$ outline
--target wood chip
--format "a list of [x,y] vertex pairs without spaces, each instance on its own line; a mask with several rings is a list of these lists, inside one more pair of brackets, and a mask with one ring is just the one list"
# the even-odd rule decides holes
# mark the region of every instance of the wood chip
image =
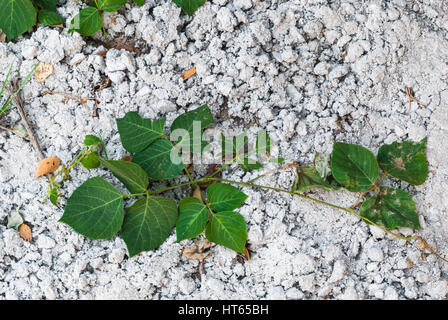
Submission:
[[36,178],[40,176],[48,174],[53,172],[57,170],[59,166],[61,161],[58,157],[49,157],[40,161],[37,166],[36,171]]
[[181,74],[181,77],[184,79],[182,80],[187,80],[191,77],[196,73],[196,68],[194,67],[191,68],[185,71]]
[[33,241],[32,240],[32,231],[30,227],[27,224],[23,223],[19,226],[19,228],[18,229],[20,237],[25,240],[29,242]]
[[35,71],[35,80],[40,83],[45,81],[49,76],[53,74],[54,70],[54,69],[53,65],[44,63],[40,63],[37,67]]

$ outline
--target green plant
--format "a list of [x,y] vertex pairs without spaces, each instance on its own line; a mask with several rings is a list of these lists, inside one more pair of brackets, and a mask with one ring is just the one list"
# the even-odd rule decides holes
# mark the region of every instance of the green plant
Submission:
[[64,20],[56,11],[57,0],[6,0],[4,1],[0,1],[0,28],[6,35],[9,41],[27,31],[36,24],[36,20],[40,23],[46,25],[55,25],[63,23]]
[[[68,166],[63,165],[61,169],[49,177],[49,184],[46,196],[43,201],[44,202],[49,198],[51,203],[58,207],[59,207],[58,200],[61,195],[58,191],[66,180],[71,180],[70,171],[77,163],[81,163],[85,168],[92,169],[99,167],[100,164],[99,159],[99,155],[103,150],[107,159],[107,152],[106,152],[103,139],[93,135],[86,135],[84,142],[84,147],[78,153]],[[56,179],[62,175],[60,180]]]
[[[425,155],[426,139],[418,143],[405,141],[382,146],[376,158],[368,149],[357,145],[335,142],[331,155],[316,154],[314,165],[302,166],[294,162],[264,173],[249,181],[234,181],[217,177],[225,168],[235,162],[245,170],[253,169],[246,164],[255,164],[256,169],[264,167],[261,162],[270,161],[271,139],[259,133],[254,150],[247,150],[247,139],[243,136],[233,140],[222,137],[223,149],[221,156],[230,154],[229,160],[210,175],[194,179],[184,163],[179,152],[185,149],[199,155],[210,146],[202,139],[202,131],[214,121],[208,106],[204,106],[181,115],[171,124],[171,140],[164,132],[165,119],[154,120],[142,118],[137,112],[129,112],[122,118],[116,120],[122,144],[128,152],[133,153],[132,162],[105,159],[96,153],[94,168],[102,164],[129,190],[130,194],[122,194],[112,184],[100,177],[90,178],[74,191],[68,200],[61,221],[67,224],[80,234],[92,239],[108,239],[121,231],[121,235],[127,246],[130,256],[156,248],[164,242],[176,225],[177,241],[198,237],[205,229],[205,235],[210,241],[224,246],[240,253],[244,252],[247,239],[246,223],[242,215],[235,210],[246,201],[248,196],[232,185],[278,191],[311,200],[353,214],[369,224],[373,224],[398,238],[406,240],[423,239],[418,236],[404,237],[390,230],[402,227],[420,229],[416,206],[409,194],[402,190],[380,186],[383,179],[389,175],[412,184],[420,184],[425,181],[428,171]],[[312,188],[321,188],[328,191],[344,188],[353,192],[361,192],[357,202],[350,207],[342,207],[302,194]],[[275,171],[292,168],[296,168],[297,175],[291,190],[256,184],[256,180]],[[208,184],[201,196],[183,198],[178,204],[172,199],[158,195],[177,188],[202,186]],[[151,187],[150,182],[169,179],[179,176],[183,170],[189,181],[157,189]],[[363,202],[358,213],[357,209],[362,199],[371,192],[376,193]],[[138,199],[125,209],[125,201],[130,198]],[[251,154],[257,153],[258,160],[249,160]],[[191,133],[199,133],[200,138],[191,139]],[[83,155],[93,154],[92,148]],[[96,138],[96,146],[103,140]],[[276,158],[277,164],[285,159]],[[380,167],[383,172],[380,177]]]
[[[32,75],[39,64],[40,63],[37,63],[28,74],[19,87],[15,92],[8,96],[4,102],[0,104],[0,116],[8,110],[10,109],[10,106],[12,102],[17,95],[23,87],[28,81],[31,76]],[[7,84],[12,71],[13,65],[12,63],[11,65],[2,86],[0,90],[0,98],[1,100],[7,85]]]
[[[56,12],[57,0],[2,0],[0,3],[0,29],[6,34],[8,41],[26,32],[38,22],[48,26],[62,24],[65,20]],[[102,12],[114,12],[123,7],[128,0],[92,0],[89,6],[83,9],[72,19],[70,24],[69,33],[76,31],[82,35],[86,36],[90,36],[102,29],[107,41],[107,38],[103,23]],[[206,0],[173,0],[173,2],[183,10],[186,14],[191,15],[201,6],[205,3]],[[145,0],[131,0],[141,6],[144,4]]]
[[[128,0],[93,0],[89,6],[83,9],[72,19],[69,30],[69,33],[75,31],[85,36],[90,36],[102,29],[107,42],[107,37],[103,22],[102,15],[103,12],[115,12],[125,5]],[[205,3],[205,0],[173,0],[173,2],[181,8],[186,14],[191,15],[202,5]],[[140,6],[144,4],[145,0],[132,0]]]

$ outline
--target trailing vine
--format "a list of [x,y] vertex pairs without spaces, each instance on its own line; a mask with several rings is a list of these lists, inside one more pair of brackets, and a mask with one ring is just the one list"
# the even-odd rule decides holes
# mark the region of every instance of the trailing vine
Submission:
[[[105,166],[130,192],[124,195],[109,182],[100,177],[90,178],[75,190],[67,201],[61,221],[79,233],[91,239],[109,239],[119,232],[126,244],[131,257],[141,252],[155,249],[163,243],[175,226],[177,241],[195,238],[204,232],[207,240],[244,254],[247,238],[247,227],[244,217],[236,211],[248,198],[237,186],[271,190],[296,196],[352,214],[368,224],[374,225],[397,238],[408,241],[419,240],[418,244],[443,259],[419,236],[404,237],[394,230],[405,227],[415,230],[421,229],[415,203],[410,195],[403,190],[383,186],[384,179],[392,177],[416,186],[424,183],[428,174],[428,166],[424,152],[426,148],[426,138],[419,142],[404,141],[381,146],[376,157],[370,150],[358,145],[336,142],[330,155],[316,154],[313,165],[300,165],[295,162],[283,165],[274,170],[266,171],[250,181],[238,181],[221,178],[220,173],[233,163],[237,163],[245,171],[262,169],[267,162],[282,163],[284,159],[271,157],[271,140],[266,132],[260,131],[253,149],[249,150],[247,136],[243,134],[231,139],[221,134],[221,152],[219,156],[226,159],[224,164],[210,174],[196,178],[186,165],[184,159],[210,151],[210,145],[203,139],[202,132],[214,122],[210,109],[206,105],[181,115],[172,122],[169,136],[165,132],[165,118],[155,120],[143,118],[136,112],[129,112],[122,118],[116,120],[123,148],[133,155],[119,160],[110,160],[100,154],[105,151],[103,139],[88,134],[84,143],[86,147],[67,169],[80,162],[89,169]],[[360,193],[358,200],[350,207],[340,206],[306,195],[307,191],[317,188],[329,191],[343,189]],[[281,188],[254,183],[259,179],[276,171],[295,168],[296,177],[291,188]],[[206,189],[202,195],[181,199],[177,205],[173,199],[159,196],[167,191],[185,187],[198,188],[199,185]],[[162,181],[179,177],[183,171],[189,181],[157,189],[149,187],[151,181]],[[125,209],[125,204],[131,198],[137,199]]]

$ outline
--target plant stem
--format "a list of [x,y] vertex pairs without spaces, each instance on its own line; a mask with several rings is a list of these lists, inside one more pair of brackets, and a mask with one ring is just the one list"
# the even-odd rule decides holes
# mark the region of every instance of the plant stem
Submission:
[[205,178],[203,179],[210,180],[222,181],[228,183],[235,184],[248,187],[248,186],[256,188],[260,188],[272,190],[289,194],[313,201],[322,204],[338,209],[342,210],[355,216],[368,223],[376,226],[382,230],[400,239],[408,241],[412,240],[417,239],[417,236],[408,237],[404,237],[389,230],[379,225],[367,218],[360,215],[354,210],[350,208],[340,206],[330,203],[311,197],[301,194],[297,193],[287,190],[279,188],[261,185],[255,184],[248,182],[242,182],[225,179],[211,178]]
[[[183,166],[184,170],[188,177],[191,183],[192,181],[192,184],[194,180],[192,178],[185,164],[183,164]],[[161,136],[170,143],[173,148],[174,148],[174,146],[170,139],[164,134]]]

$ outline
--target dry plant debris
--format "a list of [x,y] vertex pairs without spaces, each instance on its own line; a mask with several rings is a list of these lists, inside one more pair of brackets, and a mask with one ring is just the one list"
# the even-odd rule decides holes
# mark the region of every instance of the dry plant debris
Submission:
[[409,99],[410,100],[406,102],[410,105],[409,106],[407,113],[409,113],[411,108],[411,104],[412,102],[416,102],[417,104],[421,106],[425,106],[425,104],[424,104],[418,100],[414,97],[414,94],[411,88],[406,86],[405,87],[405,91]]
[[27,224],[23,223],[18,227],[18,229],[20,237],[26,241],[31,242],[32,240],[32,231],[30,227]]
[[194,67],[191,68],[185,71],[181,74],[181,76],[185,81],[189,79],[191,77],[196,73],[196,68]]
[[53,65],[44,63],[40,63],[37,67],[35,71],[35,80],[40,83],[45,81],[49,76],[53,74],[54,70],[54,69]]
[[57,157],[47,157],[49,158],[45,158],[38,163],[36,170],[36,178],[53,172],[57,170],[60,164],[61,160]]
[[201,261],[205,259],[207,257],[211,255],[211,251],[209,249],[211,246],[211,244],[206,238],[201,244],[199,247],[196,240],[195,239],[195,244],[190,248],[183,248],[182,253],[187,259]]

